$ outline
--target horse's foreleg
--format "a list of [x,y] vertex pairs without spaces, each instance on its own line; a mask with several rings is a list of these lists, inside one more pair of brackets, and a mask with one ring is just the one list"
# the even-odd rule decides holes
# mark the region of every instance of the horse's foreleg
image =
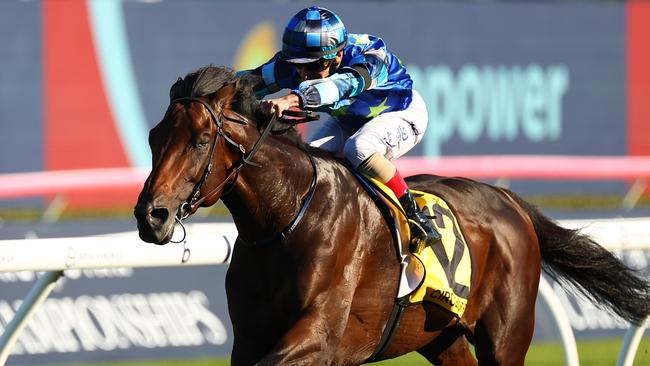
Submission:
[[300,318],[279,340],[269,354],[260,361],[257,365],[314,365],[331,364],[334,358],[336,347],[344,331],[349,312],[349,301],[341,300],[342,305],[334,306],[329,302],[320,306],[314,306],[305,311]]

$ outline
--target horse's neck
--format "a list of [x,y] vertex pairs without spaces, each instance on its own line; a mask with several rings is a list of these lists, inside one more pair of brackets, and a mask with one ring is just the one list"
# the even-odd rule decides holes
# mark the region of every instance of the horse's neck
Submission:
[[247,166],[242,169],[231,192],[222,198],[232,215],[242,239],[250,241],[268,238],[285,228],[297,214],[308,191],[314,174],[307,154],[294,146],[280,144],[276,141],[271,141],[264,145],[252,159],[263,166],[261,167]]

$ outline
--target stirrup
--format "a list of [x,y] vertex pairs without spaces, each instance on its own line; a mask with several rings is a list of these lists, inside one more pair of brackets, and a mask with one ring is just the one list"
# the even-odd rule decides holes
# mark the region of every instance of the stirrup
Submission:
[[432,246],[441,241],[441,237],[434,227],[434,234],[437,234],[437,237],[432,237],[434,236],[428,234],[426,230],[416,221],[408,218],[409,226],[411,230],[409,249],[410,253],[419,253],[427,247]]
[[[413,232],[415,227],[411,225],[411,236],[409,246],[409,251],[412,253],[421,253],[427,246],[427,241],[422,239],[422,236],[418,235],[414,235],[415,233]],[[419,228],[419,225],[416,226]],[[422,230],[421,227],[420,230]]]

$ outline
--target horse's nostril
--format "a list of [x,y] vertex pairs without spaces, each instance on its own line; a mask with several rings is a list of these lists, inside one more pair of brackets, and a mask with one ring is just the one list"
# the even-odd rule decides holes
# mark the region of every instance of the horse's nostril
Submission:
[[152,210],[150,214],[152,218],[156,219],[156,220],[161,222],[165,222],[169,216],[169,212],[167,208],[156,208]]

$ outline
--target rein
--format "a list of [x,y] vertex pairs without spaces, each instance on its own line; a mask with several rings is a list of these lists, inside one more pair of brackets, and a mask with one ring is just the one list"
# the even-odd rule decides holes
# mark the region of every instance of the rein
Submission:
[[255,241],[248,242],[242,239],[238,236],[236,242],[252,247],[267,244],[284,239],[291,234],[291,233],[299,223],[306,212],[314,195],[317,182],[317,169],[313,157],[308,154],[309,159],[313,169],[313,178],[309,190],[304,198],[300,209],[298,213],[285,229],[277,233],[271,238]]
[[[189,217],[205,199],[221,189],[235,177],[244,166],[249,165],[257,167],[263,167],[250,159],[259,149],[270,133],[278,133],[273,127],[278,119],[274,113],[271,119],[250,151],[246,151],[245,147],[228,137],[223,130],[223,124],[212,107],[205,100],[194,97],[181,97],[171,101],[169,106],[182,101],[198,102],[206,108],[217,127],[217,134],[210,148],[209,159],[201,178],[188,198],[179,208],[175,218],[183,230],[183,238],[176,243],[184,242],[186,232],[182,221]],[[242,155],[238,162],[231,167],[231,171],[221,183],[206,194],[199,198],[201,189],[211,172],[215,151],[220,137],[233,146],[239,149]],[[247,242],[239,237],[236,239],[243,244],[253,246],[264,244],[283,239],[289,235],[299,223],[306,212],[314,195],[317,181],[317,171],[314,159],[311,155],[307,154],[313,170],[313,176],[311,184],[298,213],[285,229],[279,232],[271,238],[259,241]],[[245,120],[232,118],[223,115],[227,120],[244,125],[248,124]],[[317,119],[313,114],[306,114],[304,122],[308,122]],[[291,124],[297,124],[302,122],[295,122]]]

